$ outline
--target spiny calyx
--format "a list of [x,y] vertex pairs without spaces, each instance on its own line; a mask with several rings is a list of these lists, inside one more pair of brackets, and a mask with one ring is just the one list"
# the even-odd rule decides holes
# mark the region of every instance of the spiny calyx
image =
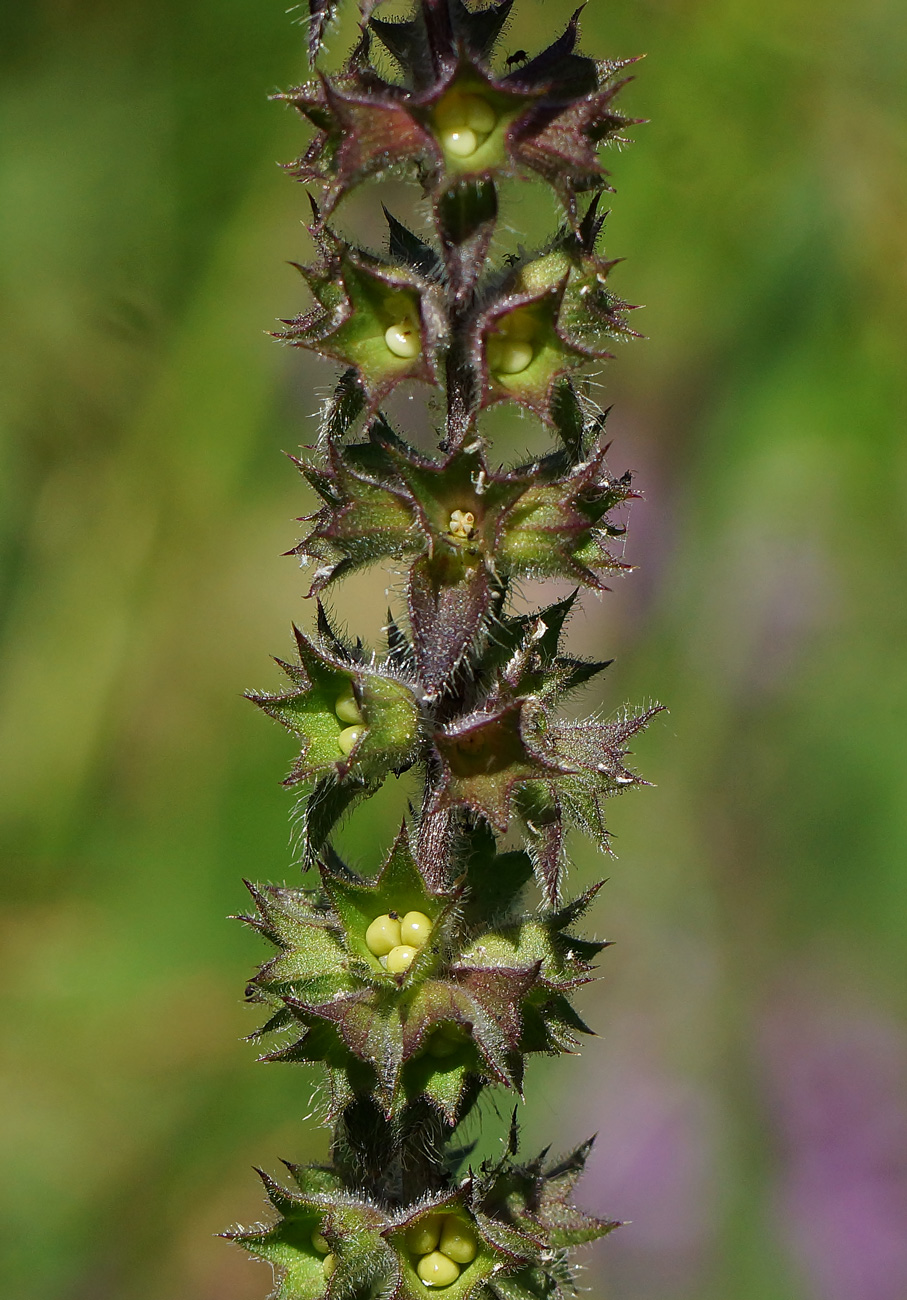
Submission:
[[[579,9],[554,44],[506,75],[497,75],[489,62],[510,11],[510,2],[475,10],[461,0],[418,4],[411,18],[394,22],[367,16],[363,38],[340,73],[310,81],[280,96],[315,127],[315,136],[305,153],[290,167],[297,179],[322,185],[324,214],[329,215],[346,193],[366,179],[404,165],[420,176],[427,191],[437,198],[463,175],[495,179],[513,176],[542,178],[553,188],[572,221],[576,219],[578,194],[607,187],[607,173],[597,154],[600,143],[621,140],[620,132],[633,121],[614,110],[613,101],[624,82],[619,75],[629,62],[600,61],[578,54]],[[399,65],[402,83],[379,76],[367,56],[376,37]]]
[[[402,380],[421,380],[432,384],[439,382],[438,365],[446,328],[443,306],[433,264],[419,264],[391,254],[380,256],[351,245],[318,223],[308,228],[319,258],[312,266],[296,265],[315,301],[311,309],[285,321],[275,337],[295,347],[309,349],[349,367],[355,377],[362,410],[372,411]],[[388,214],[392,249],[399,224]]]
[[337,638],[312,640],[294,628],[299,660],[296,664],[277,661],[291,682],[291,690],[277,693],[250,692],[247,697],[302,740],[302,750],[285,784],[296,785],[329,774],[338,781],[349,779],[381,780],[392,771],[401,771],[414,760],[418,748],[421,718],[418,697],[411,684],[399,676],[388,663],[358,657]]
[[503,271],[477,266],[474,291],[452,313],[443,291],[451,269],[434,249],[385,210],[388,227],[388,250],[380,256],[352,246],[324,226],[309,227],[320,257],[316,265],[298,267],[316,300],[314,308],[286,322],[276,336],[292,345],[313,350],[348,367],[345,380],[326,409],[324,429],[335,438],[374,413],[379,403],[401,382],[418,380],[442,388],[453,356],[459,367],[470,366],[482,380],[472,393],[473,419],[479,411],[502,401],[515,401],[556,427],[555,390],[564,376],[583,374],[593,362],[611,359],[613,343],[635,335],[626,318],[632,307],[612,293],[607,282],[616,261],[605,259],[599,248],[604,222],[595,196],[575,230],[568,223],[542,249],[511,258]]
[[545,1154],[525,1164],[516,1163],[518,1136],[515,1122],[504,1158],[458,1179],[450,1190],[403,1203],[375,1203],[347,1184],[340,1169],[332,1165],[308,1167],[286,1165],[293,1184],[287,1188],[261,1173],[268,1200],[280,1216],[273,1225],[224,1233],[254,1256],[273,1264],[278,1280],[275,1300],[320,1300],[325,1297],[381,1293],[393,1300],[423,1300],[426,1289],[442,1289],[451,1300],[528,1300],[573,1294],[576,1278],[565,1257],[566,1248],[606,1235],[620,1224],[590,1215],[573,1205],[572,1192],[592,1144],[588,1142],[560,1161],[546,1164]]
[[[476,568],[499,578],[559,576],[602,589],[602,575],[626,568],[612,544],[626,532],[621,510],[636,496],[629,475],[615,476],[607,470],[603,420],[587,423],[578,460],[560,451],[506,470],[492,469],[478,439],[439,461],[428,458],[406,444],[385,419],[375,419],[368,427],[366,441],[328,446],[326,467],[299,460],[299,468],[323,502],[311,520],[313,527],[293,553],[318,563],[311,590],[315,594],[355,569],[386,559],[428,559],[434,582],[448,586],[464,580],[483,581]],[[491,599],[491,588],[486,586],[483,597]]]
[[400,1114],[420,1095],[451,1122],[476,1081],[519,1086],[523,1053],[571,1050],[585,1027],[569,1006],[569,992],[591,976],[590,962],[603,946],[565,933],[589,901],[535,918],[515,910],[490,930],[483,900],[489,866],[514,899],[532,870],[521,854],[495,860],[487,836],[477,827],[468,834],[457,887],[441,894],[428,891],[416,866],[405,828],[377,879],[370,882],[356,878],[342,864],[321,864],[321,888],[312,891],[250,886],[257,912],[244,918],[279,948],[249,984],[247,997],[268,1006],[273,1014],[256,1036],[294,1030],[296,1038],[266,1055],[268,1060],[323,1060],[331,1067],[336,1110],[362,1089],[377,1091],[387,1114]]

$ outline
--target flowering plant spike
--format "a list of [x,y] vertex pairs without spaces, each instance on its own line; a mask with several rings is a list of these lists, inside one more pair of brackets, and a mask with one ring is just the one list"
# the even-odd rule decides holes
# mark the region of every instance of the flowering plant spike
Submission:
[[[339,368],[317,443],[295,462],[319,501],[294,552],[309,569],[317,613],[311,630],[298,630],[283,689],[249,697],[292,734],[299,749],[284,783],[298,791],[297,821],[306,888],[248,884],[253,906],[243,917],[275,950],[247,986],[247,999],[263,1007],[262,1060],[314,1064],[326,1073],[325,1118],[333,1137],[326,1164],[288,1167],[282,1184],[261,1174],[273,1212],[265,1223],[226,1234],[273,1267],[279,1300],[414,1300],[435,1289],[455,1300],[547,1300],[575,1290],[571,1249],[618,1226],[579,1210],[572,1199],[590,1144],[559,1160],[522,1155],[515,1119],[500,1159],[472,1163],[462,1127],[494,1089],[522,1095],[527,1057],[573,1052],[588,1029],[570,1001],[606,945],[579,932],[597,888],[565,900],[568,829],[575,826],[607,850],[604,800],[643,782],[626,763],[630,744],[658,707],[577,721],[563,715],[574,694],[609,665],[569,655],[563,633],[581,587],[603,592],[610,576],[627,568],[621,550],[632,479],[608,471],[605,415],[588,396],[588,375],[631,330],[601,245],[607,175],[599,154],[630,122],[614,105],[625,65],[580,54],[580,10],[548,48],[530,55],[501,46],[514,0],[415,0],[409,16],[391,21],[362,0],[358,41],[338,73],[316,66],[340,0],[309,0],[310,80],[282,95],[307,125],[308,145],[290,169],[310,190],[313,261],[299,266],[310,304],[277,332],[288,345],[312,350]],[[322,601],[352,571],[385,562],[405,572],[406,620],[388,618],[383,647],[368,650],[336,629]],[[353,245],[336,228],[337,209],[364,180],[406,175],[422,187],[431,221],[423,238],[385,208],[386,244],[380,251]],[[337,851],[336,827],[385,782],[405,774],[419,792],[375,876],[361,876]],[[502,180],[547,186],[562,214],[542,247],[501,252]],[[485,433],[483,412],[500,402],[518,404],[549,432],[551,449],[522,464],[500,466]],[[382,407],[398,384],[436,388],[443,420],[434,431],[395,429]],[[561,580],[575,589],[535,612],[518,612],[513,596],[520,579]]]

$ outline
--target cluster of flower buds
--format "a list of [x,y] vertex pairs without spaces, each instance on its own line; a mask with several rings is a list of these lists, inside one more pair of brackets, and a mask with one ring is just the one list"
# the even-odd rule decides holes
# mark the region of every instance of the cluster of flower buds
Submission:
[[[609,665],[573,657],[563,649],[564,628],[581,586],[599,592],[627,566],[621,550],[635,487],[606,466],[605,414],[591,401],[586,378],[631,331],[601,246],[606,175],[599,153],[629,122],[613,107],[623,67],[579,53],[579,9],[548,49],[504,59],[500,45],[514,0],[413,0],[410,15],[391,21],[360,0],[360,38],[338,73],[320,71],[284,96],[310,127],[309,145],[290,170],[311,186],[313,259],[299,269],[311,300],[277,335],[340,366],[336,388],[325,408],[319,446],[295,462],[320,502],[294,552],[313,572],[308,595],[319,598],[315,633],[298,631],[284,690],[249,697],[296,738],[300,750],[285,783],[300,792],[297,819],[307,886],[249,885],[255,907],[243,918],[276,950],[246,986],[247,1001],[266,1007],[264,1060],[321,1065],[328,1074],[333,1143],[328,1164],[290,1168],[289,1190],[262,1174],[277,1220],[228,1234],[275,1269],[278,1300],[416,1300],[429,1288],[456,1300],[560,1300],[575,1289],[568,1250],[617,1226],[579,1211],[571,1199],[588,1147],[555,1164],[518,1163],[515,1126],[503,1160],[474,1170],[451,1138],[494,1087],[522,1092],[527,1057],[573,1052],[587,1028],[571,1003],[605,945],[575,932],[598,887],[564,903],[567,830],[574,825],[607,849],[604,801],[642,781],[626,764],[630,742],[657,709],[566,721],[563,704]],[[339,634],[320,599],[350,572],[379,562],[405,571],[406,620],[388,619],[380,655]],[[380,253],[348,242],[334,226],[338,206],[360,182],[391,174],[418,180],[428,200],[431,227],[424,239],[387,212],[387,246]],[[377,875],[357,873],[335,848],[335,827],[388,779],[408,772],[421,778],[421,792]],[[541,248],[492,259],[501,180],[543,181],[562,206],[561,226]],[[524,408],[554,435],[551,451],[507,468],[492,461],[482,413],[504,401]],[[435,454],[419,450],[392,426],[381,406],[399,384],[436,388],[446,411]],[[525,578],[568,580],[577,590],[530,615],[513,610],[514,587]],[[309,51],[314,66],[341,0],[310,0]]]
[[[449,1126],[459,1122],[487,1083],[520,1089],[527,1054],[572,1051],[586,1027],[569,1004],[570,993],[592,977],[592,962],[604,945],[569,932],[593,895],[541,916],[517,910],[520,887],[532,874],[527,854],[496,855],[493,837],[477,822],[466,834],[469,850],[462,879],[449,891],[430,890],[417,866],[406,826],[375,881],[360,880],[337,861],[322,866],[317,890],[250,886],[257,912],[243,918],[279,949],[248,985],[247,999],[267,1005],[272,1015],[254,1037],[290,1033],[286,1043],[266,1053],[264,1060],[323,1061],[330,1070],[335,1117],[359,1095],[374,1099],[387,1116],[398,1118],[427,1105]],[[510,890],[510,910],[491,925],[484,908],[490,871],[499,890]]]
[[365,937],[367,946],[372,953],[377,956],[382,966],[392,974],[399,974],[408,969],[419,950],[425,946],[433,928],[430,918],[418,910],[409,910],[402,915],[396,910],[379,915],[367,928]]
[[620,513],[635,496],[629,474],[614,479],[606,468],[603,417],[584,424],[574,387],[563,384],[556,403],[557,425],[567,439],[578,422],[585,435],[574,459],[565,449],[503,472],[492,470],[479,441],[461,447],[438,463],[421,456],[379,418],[369,424],[366,441],[329,447],[326,465],[299,462],[302,472],[324,502],[295,553],[317,565],[309,594],[318,594],[353,570],[385,559],[411,561],[408,601],[422,680],[433,690],[451,673],[493,608],[502,586],[519,577],[564,578],[600,591],[605,588],[604,577],[627,567],[615,548],[626,530]]
[[416,1271],[420,1279],[427,1287],[447,1288],[459,1278],[462,1267],[469,1264],[476,1258],[478,1247],[474,1230],[456,1213],[427,1215],[408,1229],[405,1235],[405,1245],[416,1260]]
[[305,1300],[371,1293],[391,1296],[395,1300],[424,1300],[426,1289],[443,1290],[451,1300],[521,1300],[570,1293],[574,1282],[566,1254],[570,1248],[606,1235],[619,1224],[584,1213],[572,1204],[572,1190],[583,1169],[592,1143],[586,1143],[560,1161],[546,1165],[544,1155],[524,1165],[515,1161],[518,1131],[514,1121],[504,1158],[463,1176],[456,1190],[425,1195],[403,1207],[380,1203],[347,1190],[335,1167],[287,1166],[294,1186],[287,1189],[262,1173],[267,1196],[281,1217],[272,1225],[259,1225],[227,1234],[255,1256],[273,1264],[280,1280],[275,1296],[282,1300]]

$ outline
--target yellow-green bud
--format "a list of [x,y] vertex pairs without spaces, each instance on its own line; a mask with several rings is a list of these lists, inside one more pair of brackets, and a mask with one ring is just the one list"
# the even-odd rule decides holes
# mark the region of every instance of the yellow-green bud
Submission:
[[451,512],[448,529],[450,535],[458,538],[467,539],[472,536],[475,524],[475,514],[471,511],[465,511],[457,509]]
[[385,343],[389,351],[395,356],[402,359],[415,359],[421,351],[421,340],[418,328],[408,321],[400,321],[389,326],[386,330],[384,335]]
[[325,1279],[330,1279],[334,1272],[336,1267],[336,1258],[334,1253],[329,1253],[324,1258],[322,1267]]
[[408,1228],[405,1234],[405,1242],[408,1249],[415,1255],[427,1255],[438,1248],[444,1216],[440,1214],[431,1214],[419,1220]]
[[477,1243],[474,1233],[457,1215],[448,1215],[445,1220],[441,1231],[439,1251],[458,1264],[463,1265],[470,1263],[477,1255]]
[[537,321],[531,313],[524,309],[516,309],[499,320],[487,340],[487,356],[489,368],[496,374],[513,375],[523,372],[531,363],[535,352],[533,341],[537,335]]
[[449,1286],[459,1277],[460,1271],[459,1267],[455,1262],[439,1251],[434,1251],[419,1260],[416,1271],[423,1284],[430,1287],[443,1288]]
[[529,342],[504,340],[491,342],[489,348],[489,360],[492,370],[496,373],[502,375],[516,375],[526,370],[531,363],[535,352]]
[[388,914],[383,914],[374,919],[367,928],[365,935],[366,946],[377,957],[387,956],[392,950],[401,945],[401,929],[399,919],[393,918]]
[[401,973],[408,969],[417,954],[418,949],[408,944],[402,944],[393,948],[387,955],[386,969],[393,974]]
[[458,158],[467,158],[476,152],[479,146],[479,139],[476,133],[470,128],[465,126],[452,130],[445,131],[442,136],[442,144],[446,151]]
[[439,102],[434,111],[434,121],[440,135],[440,143],[445,151],[457,158],[468,158],[482,145],[497,123],[498,115],[493,106],[481,95],[459,91],[452,91]]
[[367,729],[364,725],[358,724],[347,727],[340,732],[337,738],[337,743],[341,753],[345,756],[349,756],[356,744]]
[[335,712],[339,720],[348,724],[359,724],[363,723],[363,717],[351,685],[345,688],[337,698],[335,705]]
[[401,937],[403,944],[409,945],[419,948],[424,947],[430,936],[433,927],[431,919],[420,911],[410,911],[405,914],[400,923]]
[[330,1246],[326,1239],[320,1231],[316,1230],[311,1234],[311,1242],[315,1250],[322,1254],[328,1254],[330,1251]]

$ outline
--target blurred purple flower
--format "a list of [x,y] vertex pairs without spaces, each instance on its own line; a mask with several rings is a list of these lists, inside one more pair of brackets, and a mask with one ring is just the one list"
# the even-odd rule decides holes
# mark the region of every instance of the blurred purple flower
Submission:
[[630,1223],[617,1233],[593,1263],[605,1269],[609,1296],[668,1300],[697,1293],[715,1233],[715,1113],[709,1097],[683,1079],[630,1063],[621,1070],[621,1079],[609,1084],[607,1111],[588,1116],[601,1130],[584,1181],[584,1201],[596,1212],[614,1214]]
[[871,1012],[857,1013],[852,1008],[819,1007],[803,998],[770,1018],[766,1026],[767,1068],[775,1118],[782,1142],[784,1167],[777,1199],[782,1235],[815,1300],[903,1300],[907,1294],[907,1112],[904,1105],[907,1076],[907,1042],[903,1027]]

